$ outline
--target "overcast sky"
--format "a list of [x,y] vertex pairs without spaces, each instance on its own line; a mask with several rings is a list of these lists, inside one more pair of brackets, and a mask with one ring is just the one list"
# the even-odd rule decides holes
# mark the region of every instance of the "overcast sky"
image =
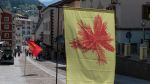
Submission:
[[50,4],[54,3],[58,1],[61,1],[59,0],[38,0],[40,1],[47,6]]

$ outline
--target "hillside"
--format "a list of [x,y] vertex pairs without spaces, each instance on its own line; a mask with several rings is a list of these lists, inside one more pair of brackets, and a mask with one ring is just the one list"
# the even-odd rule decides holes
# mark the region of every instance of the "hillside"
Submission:
[[15,13],[19,13],[23,15],[30,16],[36,16],[38,11],[37,10],[37,6],[40,5],[44,7],[44,5],[40,2],[37,0],[0,0],[0,6],[4,9],[10,10],[11,11]]

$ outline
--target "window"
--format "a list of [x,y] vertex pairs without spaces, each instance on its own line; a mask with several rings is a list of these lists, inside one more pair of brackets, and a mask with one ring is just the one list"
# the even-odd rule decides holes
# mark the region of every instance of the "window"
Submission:
[[142,7],[142,19],[150,20],[150,4],[144,4]]
[[25,21],[22,21],[22,24],[25,24]]
[[9,33],[4,33],[4,38],[9,38]]
[[20,30],[20,28],[17,28],[17,30]]
[[30,21],[28,21],[27,24],[30,25]]
[[20,43],[21,41],[20,40],[16,40],[16,43]]
[[115,4],[119,1],[117,0],[111,0],[112,5],[113,4]]
[[18,37],[22,35],[18,34],[16,34],[17,37],[18,35]]
[[25,35],[25,31],[22,31],[22,34]]
[[27,42],[28,39],[29,38],[25,38]]
[[9,17],[4,17],[4,22],[8,22],[9,21]]
[[5,30],[9,29],[9,25],[4,25],[4,29],[7,29]]
[[22,27],[22,29],[25,29],[25,27]]
[[18,36],[21,36],[21,34],[18,34]]
[[30,27],[28,27],[26,28],[30,30]]
[[30,31],[27,31],[28,36],[30,33]]

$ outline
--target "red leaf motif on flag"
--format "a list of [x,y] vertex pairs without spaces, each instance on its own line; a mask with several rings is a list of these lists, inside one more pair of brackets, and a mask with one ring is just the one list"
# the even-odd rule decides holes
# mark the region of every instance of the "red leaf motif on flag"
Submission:
[[96,53],[98,59],[98,63],[103,64],[107,63],[107,62],[104,50],[105,49],[111,52],[114,52],[114,47],[109,43],[113,40],[106,30],[107,28],[107,24],[101,20],[103,19],[98,15],[97,15],[94,20],[94,22],[93,31],[90,25],[85,24],[82,20],[78,23],[80,30],[79,29],[78,34],[77,39],[76,37],[73,41],[69,42],[71,43],[71,47],[76,48],[74,49],[78,48],[82,50],[82,52],[92,51]]

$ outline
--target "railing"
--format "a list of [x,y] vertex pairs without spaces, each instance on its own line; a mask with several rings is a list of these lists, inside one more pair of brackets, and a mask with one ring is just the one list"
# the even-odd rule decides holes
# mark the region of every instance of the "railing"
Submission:
[[130,76],[131,76],[144,79],[149,80],[150,80],[150,71],[149,73],[150,69],[150,63],[149,62],[145,62],[133,60],[128,58],[120,57],[122,56],[117,56],[116,67],[116,73],[125,75]]

